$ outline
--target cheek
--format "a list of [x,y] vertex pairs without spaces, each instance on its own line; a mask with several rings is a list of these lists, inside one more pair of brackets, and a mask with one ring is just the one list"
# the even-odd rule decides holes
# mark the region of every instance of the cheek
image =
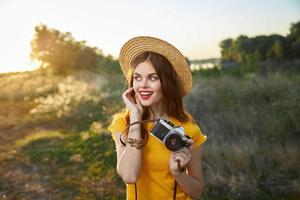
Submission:
[[161,83],[159,82],[153,85],[153,89],[157,92],[161,92]]
[[134,90],[135,90],[136,93],[138,86],[138,84],[134,81],[133,80],[133,85],[132,85]]

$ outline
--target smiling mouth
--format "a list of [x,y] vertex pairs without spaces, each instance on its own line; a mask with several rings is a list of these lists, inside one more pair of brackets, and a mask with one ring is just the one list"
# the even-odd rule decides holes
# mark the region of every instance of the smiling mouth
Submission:
[[139,93],[141,97],[143,100],[147,100],[148,99],[152,96],[153,92],[141,92]]

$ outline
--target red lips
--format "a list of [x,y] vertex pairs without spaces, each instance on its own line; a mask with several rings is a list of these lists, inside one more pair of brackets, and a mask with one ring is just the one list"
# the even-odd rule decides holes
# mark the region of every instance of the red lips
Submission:
[[152,95],[154,93],[152,91],[148,91],[142,90],[143,91],[139,91],[139,93],[142,99],[145,100],[149,99]]

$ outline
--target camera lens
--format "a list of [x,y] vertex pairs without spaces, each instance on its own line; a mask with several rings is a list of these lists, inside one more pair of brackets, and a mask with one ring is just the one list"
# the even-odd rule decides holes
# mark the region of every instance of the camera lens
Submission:
[[168,149],[172,151],[176,151],[180,149],[182,146],[182,138],[177,134],[172,134],[168,135],[165,139],[165,144]]

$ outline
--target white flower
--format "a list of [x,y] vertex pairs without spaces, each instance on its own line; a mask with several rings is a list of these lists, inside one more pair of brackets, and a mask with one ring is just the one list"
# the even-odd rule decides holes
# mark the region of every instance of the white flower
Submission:
[[[97,105],[101,100],[102,93],[101,91],[103,83],[103,79],[99,75],[88,73],[83,76],[85,78],[79,77],[79,79],[76,75],[68,76],[57,84],[57,89],[55,93],[50,94],[45,97],[39,97],[33,100],[36,104],[37,102],[37,106],[31,110],[30,109],[30,114],[44,114],[56,116],[58,118],[66,116],[70,116],[79,106],[86,103],[91,104]],[[54,87],[52,83],[51,86],[44,85],[36,90],[40,92],[46,90],[43,88],[49,88]]]

